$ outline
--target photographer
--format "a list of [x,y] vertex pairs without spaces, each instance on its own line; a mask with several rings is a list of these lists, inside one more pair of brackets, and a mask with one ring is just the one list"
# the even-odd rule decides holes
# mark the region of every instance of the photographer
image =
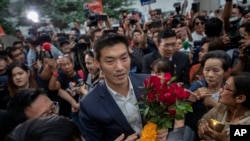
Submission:
[[246,23],[244,27],[245,27],[244,32],[245,30],[245,34],[244,39],[241,39],[240,44],[241,44],[239,48],[239,54],[237,58],[238,59],[239,59],[235,66],[233,67],[232,71],[245,71],[250,72],[250,63],[249,59],[250,53],[250,23]]
[[91,29],[91,28],[94,29],[98,28],[101,29],[112,29],[112,25],[108,16],[106,13],[95,13],[89,10],[86,13],[87,23],[86,21],[87,26]]
[[90,40],[86,41],[86,43],[83,42],[84,39],[85,41],[85,35],[87,39],[87,36],[85,34],[81,35],[80,36],[80,31],[76,28],[71,28],[69,36],[70,44],[69,46],[70,50],[67,54],[72,58],[74,65],[74,70],[78,70],[82,69],[85,74],[86,69],[84,60],[85,52],[89,47],[90,49]]

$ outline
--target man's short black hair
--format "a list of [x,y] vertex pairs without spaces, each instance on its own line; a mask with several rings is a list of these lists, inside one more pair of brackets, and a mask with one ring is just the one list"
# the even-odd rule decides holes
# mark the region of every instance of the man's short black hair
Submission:
[[8,55],[8,58],[9,56],[12,60],[14,57],[13,58],[12,53],[16,51],[17,50],[21,50],[19,51],[23,52],[20,48],[8,47],[7,46],[6,51]]
[[207,36],[208,37],[219,37],[221,35],[223,27],[223,23],[219,18],[215,17],[214,17],[210,19],[205,23],[205,33]]
[[101,32],[103,30],[99,28],[94,29],[91,33],[91,37],[93,42],[94,37],[96,32]]
[[18,44],[22,44],[22,45],[24,44],[20,41],[17,41],[13,42],[13,47]]
[[16,115],[16,119],[19,123],[24,121],[28,119],[27,118],[25,115],[25,109],[31,105],[37,98],[40,95],[46,95],[46,91],[45,91],[42,89],[33,89],[29,88],[27,89],[21,90],[14,95],[10,100],[8,106],[8,111]]
[[167,28],[163,30],[158,33],[158,39],[157,40],[159,44],[161,41],[161,39],[173,37],[176,37],[176,35],[175,31],[169,28]]
[[76,34],[80,35],[80,30],[74,27],[75,28],[71,28],[70,30],[74,30],[76,33]]
[[98,61],[100,62],[101,55],[101,51],[102,49],[107,47],[111,47],[117,44],[121,43],[125,44],[125,45],[127,48],[127,50],[129,46],[129,42],[128,38],[122,35],[120,35],[116,33],[110,33],[108,34],[103,35],[98,39],[96,40],[94,44],[94,48],[95,56],[97,60]]
[[235,4],[234,3],[233,8],[237,8],[238,9],[240,14],[243,14],[243,7],[237,4]]

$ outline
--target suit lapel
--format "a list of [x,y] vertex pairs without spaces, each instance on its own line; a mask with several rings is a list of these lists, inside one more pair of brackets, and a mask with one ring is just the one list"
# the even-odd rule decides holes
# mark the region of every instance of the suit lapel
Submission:
[[[145,89],[139,87],[143,86],[142,85],[143,83],[141,82],[145,80],[141,80],[141,81],[137,79],[132,75],[130,75],[131,82],[133,86],[134,92],[136,96],[137,101],[139,102],[141,100],[142,96],[142,94],[146,92]],[[141,116],[142,124],[145,125],[145,122],[142,114],[140,114]],[[137,105],[139,106],[139,109],[141,109],[145,108],[145,106],[141,104]]]
[[101,96],[103,99],[103,105],[106,110],[110,115],[112,117],[113,117],[120,126],[123,127],[123,128],[127,133],[129,135],[133,134],[135,132],[128,122],[127,120],[120,109],[111,95],[107,89],[106,84],[104,83],[102,83],[103,92],[102,92]]

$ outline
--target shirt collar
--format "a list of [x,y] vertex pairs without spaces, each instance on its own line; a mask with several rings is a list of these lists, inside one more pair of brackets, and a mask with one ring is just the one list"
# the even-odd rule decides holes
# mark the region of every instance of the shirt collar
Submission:
[[[120,94],[114,90],[110,87],[109,86],[105,80],[105,83],[109,92],[112,94],[110,95],[117,96],[117,95],[121,96],[121,94]],[[133,86],[131,81],[129,77],[128,76],[129,85],[129,89],[128,93],[130,94],[134,94],[130,92],[133,91]]]

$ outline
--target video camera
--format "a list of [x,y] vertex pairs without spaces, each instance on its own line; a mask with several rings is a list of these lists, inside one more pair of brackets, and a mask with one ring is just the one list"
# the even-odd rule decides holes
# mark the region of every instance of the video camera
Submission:
[[243,38],[242,37],[239,31],[239,24],[240,18],[236,17],[232,17],[229,19],[231,26],[227,32],[228,37],[229,37],[231,42],[228,44],[227,45],[227,49],[229,49],[238,48],[240,45],[239,41]]
[[131,25],[135,25],[137,23],[137,19],[136,18],[132,16],[130,19],[130,23]]
[[97,26],[98,21],[107,21],[107,15],[102,15],[98,13],[95,13],[91,11],[88,11],[86,15],[86,16],[89,20],[89,24],[88,22],[87,26],[92,27],[93,26]]
[[73,49],[72,47],[72,51],[80,53],[86,51],[88,47],[87,43],[77,43],[74,47]]
[[174,16],[173,15],[172,27],[175,28],[183,26],[182,25],[182,21],[184,21],[185,20],[184,15],[180,14],[181,7],[181,3],[177,2],[179,3],[174,3],[173,8],[174,6],[177,14]]
[[178,14],[173,17],[172,26],[173,28],[182,27],[182,21],[184,21],[184,16],[180,14]]

